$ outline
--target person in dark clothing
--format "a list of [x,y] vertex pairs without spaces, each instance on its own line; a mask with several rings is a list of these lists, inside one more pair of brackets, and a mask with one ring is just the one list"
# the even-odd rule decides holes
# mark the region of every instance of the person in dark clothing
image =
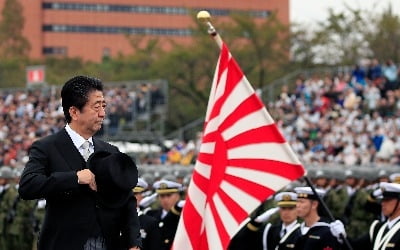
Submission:
[[[274,199],[277,202],[278,208],[272,208],[266,211],[262,214],[252,219],[235,235],[231,241],[228,250],[255,250],[270,249],[274,250],[293,249],[297,240],[301,235],[299,227],[301,227],[297,220],[296,203],[297,197],[296,193],[290,192],[281,192],[276,195]],[[276,211],[279,211],[280,222],[277,224],[273,224],[269,223],[265,224]]]
[[176,182],[162,179],[154,183],[153,187],[156,191],[160,204],[160,208],[151,210],[146,213],[147,214],[154,217],[157,221],[161,232],[161,246],[160,250],[170,250],[173,242],[178,225],[182,208],[184,204],[184,200],[181,200],[180,193],[182,190],[182,185]]
[[299,217],[304,220],[300,225],[301,235],[295,245],[294,249],[305,250],[303,249],[324,250],[328,249],[333,250],[342,249],[342,245],[339,241],[337,237],[332,234],[330,225],[320,214],[318,210],[319,205],[318,195],[322,198],[326,191],[320,189],[316,189],[317,194],[314,194],[311,187],[296,187],[294,191],[298,194],[297,199],[296,209]]
[[[138,204],[137,210],[139,218],[140,226],[140,233],[142,240],[142,246],[141,250],[158,250],[162,248],[161,241],[161,235],[160,230],[158,226],[157,220],[153,217],[146,214],[142,211]],[[133,191],[137,200],[139,204],[143,197],[142,193],[146,191],[148,187],[148,183],[142,178],[138,178],[138,182],[136,186]]]
[[[111,212],[99,204],[98,195],[97,177],[86,164],[90,154],[102,151],[112,154],[120,153],[118,148],[94,137],[95,133],[101,129],[105,114],[106,103],[103,94],[103,86],[100,80],[92,77],[82,76],[75,76],[66,82],[61,90],[62,106],[67,124],[65,128],[54,134],[38,140],[33,143],[29,151],[29,159],[24,169],[20,180],[19,193],[22,199],[46,199],[46,212],[38,243],[38,250],[82,250],[87,249],[106,250],[120,250],[109,246],[110,239],[116,238],[122,242],[121,250],[138,250],[141,246],[139,231],[139,222],[135,208],[137,201],[129,188],[125,207],[133,207],[133,211],[127,211],[126,215],[119,225],[105,226],[102,222],[106,221],[110,222],[110,218],[120,218],[119,214]],[[118,227],[122,231],[113,231]]]
[[[354,250],[370,250],[377,249],[381,250],[400,249],[400,184],[395,183],[381,182],[380,185],[380,194],[376,194],[376,196],[381,198],[381,206],[383,215],[387,217],[386,221],[375,220],[371,225],[368,233],[356,239],[349,239]],[[340,221],[336,221],[332,232],[336,235],[343,234],[341,235],[346,235],[346,233],[343,225]]]

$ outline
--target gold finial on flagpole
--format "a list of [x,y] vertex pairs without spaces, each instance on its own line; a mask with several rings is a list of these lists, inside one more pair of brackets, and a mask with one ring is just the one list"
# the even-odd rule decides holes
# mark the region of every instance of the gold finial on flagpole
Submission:
[[204,10],[200,11],[199,11],[197,15],[197,19],[200,21],[205,23],[210,21],[211,20],[211,16],[209,12]]
[[216,30],[211,23],[211,16],[209,12],[204,10],[200,11],[199,11],[197,15],[197,19],[201,22],[206,24],[208,27],[208,32],[214,39],[217,43],[220,48],[222,47],[222,40],[218,33],[217,34]]

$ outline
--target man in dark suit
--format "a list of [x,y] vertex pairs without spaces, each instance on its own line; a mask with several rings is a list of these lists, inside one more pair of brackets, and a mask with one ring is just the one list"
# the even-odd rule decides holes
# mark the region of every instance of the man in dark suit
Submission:
[[[105,116],[106,103],[103,94],[103,87],[101,81],[95,78],[83,76],[76,76],[67,81],[61,90],[62,106],[67,124],[65,128],[54,134],[34,142],[29,151],[29,159],[21,176],[19,192],[22,199],[46,199],[46,213],[39,239],[38,250],[80,250],[86,249],[107,250],[107,239],[102,235],[109,235],[109,229],[101,226],[98,217],[100,209],[96,194],[97,187],[95,176],[91,170],[86,167],[86,161],[91,153],[99,151],[106,151],[112,153],[119,152],[118,148],[93,137],[96,132],[100,130]],[[140,249],[139,224],[136,211],[128,213],[126,220],[128,224],[126,229],[130,232],[124,245],[124,249]],[[136,201],[134,197],[128,201],[131,203],[130,207],[136,207]]]

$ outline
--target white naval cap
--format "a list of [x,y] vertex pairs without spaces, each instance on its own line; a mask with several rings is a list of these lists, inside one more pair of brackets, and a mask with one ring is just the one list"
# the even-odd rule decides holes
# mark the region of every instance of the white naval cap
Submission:
[[386,170],[382,169],[378,172],[378,177],[380,178],[384,177],[388,177],[388,174]]
[[394,173],[390,175],[389,178],[392,183],[400,183],[400,173]]
[[277,194],[276,194],[274,198],[277,203],[278,206],[281,207],[292,207],[296,206],[297,200],[297,194],[293,192],[281,192]]
[[182,185],[179,183],[172,181],[162,179],[158,181],[153,184],[153,187],[159,195],[160,194],[174,193],[182,191]]
[[347,169],[345,172],[345,178],[356,178],[356,176],[353,170]]
[[[296,186],[295,191],[297,194],[297,198],[304,198],[309,199],[318,200],[318,198],[311,188],[312,187],[297,187]],[[325,191],[321,189],[315,188],[316,193],[317,191],[318,196],[322,198],[325,194],[326,193]]]
[[400,199],[400,184],[396,183],[381,182],[380,185],[382,192],[383,199]]
[[138,178],[138,181],[135,187],[133,188],[133,192],[136,193],[140,193],[144,191],[148,188],[148,183],[142,178]]
[[322,170],[317,170],[315,174],[315,178],[327,178],[327,177],[326,173]]

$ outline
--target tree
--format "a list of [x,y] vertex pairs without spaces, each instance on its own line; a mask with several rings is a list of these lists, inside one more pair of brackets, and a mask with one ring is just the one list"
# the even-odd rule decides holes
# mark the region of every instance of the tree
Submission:
[[[188,46],[177,46],[162,58],[158,62],[154,64],[154,73],[165,79],[169,82],[169,110],[171,110],[168,115],[168,127],[176,129],[204,115],[208,99],[214,69],[216,64],[218,53],[217,45],[205,33],[202,38],[196,39],[192,45]],[[203,34],[205,32],[203,26]]]
[[314,42],[314,49],[317,57],[322,62],[332,65],[338,64],[351,65],[358,62],[361,59],[369,56],[370,52],[368,48],[368,44],[365,40],[363,34],[366,24],[366,19],[362,17],[363,10],[354,10],[347,6],[347,12],[334,13],[333,9],[329,9],[329,16],[327,22],[319,22],[319,27],[315,33]]
[[392,8],[389,6],[382,14],[382,15],[371,18],[371,23],[375,24],[368,27],[371,27],[365,30],[365,38],[369,45],[374,57],[375,57],[381,61],[391,59],[395,62],[400,62],[400,45],[398,41],[400,41],[400,20],[399,16],[394,14]]
[[21,58],[26,57],[30,49],[30,45],[27,39],[22,35],[22,31],[24,26],[24,19],[22,13],[23,8],[18,0],[6,0],[2,12],[2,19],[0,23],[0,57],[5,58]]
[[233,52],[235,57],[252,84],[256,88],[261,88],[266,85],[271,81],[275,79],[285,70],[288,65],[290,56],[288,51],[290,50],[289,27],[281,23],[277,18],[276,14],[272,13],[269,17],[262,21],[253,19],[246,15],[242,14],[235,14],[231,17],[235,23],[228,26],[224,26],[221,30],[225,39],[229,42],[229,46]]
[[305,68],[314,67],[316,60],[317,56],[314,52],[313,48],[316,42],[315,34],[309,31],[306,27],[299,25],[293,25],[291,35],[291,61],[296,63],[300,65]]

